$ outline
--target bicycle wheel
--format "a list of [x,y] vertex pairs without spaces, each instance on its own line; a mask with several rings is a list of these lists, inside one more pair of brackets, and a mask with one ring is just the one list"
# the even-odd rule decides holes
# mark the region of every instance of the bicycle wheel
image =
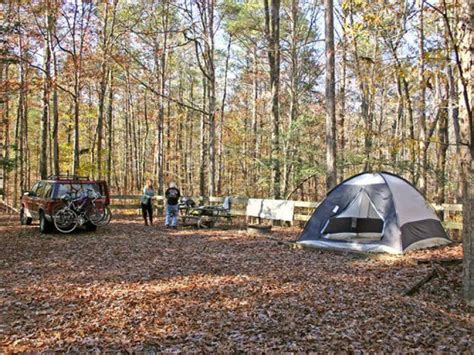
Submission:
[[105,216],[103,221],[101,221],[101,225],[104,226],[110,223],[110,222],[112,218],[112,214],[110,208],[107,206],[105,209]]
[[78,223],[77,218],[77,214],[71,209],[66,207],[59,210],[55,213],[53,218],[54,224],[57,230],[63,233],[70,233],[76,229]]
[[106,209],[104,208],[99,208],[95,206],[90,206],[92,207],[87,210],[87,215],[86,213],[87,218],[92,224],[97,226],[101,224],[101,222],[105,219],[106,215]]
[[[97,213],[97,216],[95,216],[95,213],[92,213],[93,216],[95,216],[94,218],[94,220],[91,219],[91,223],[93,223],[94,225],[96,225],[96,226],[105,226],[110,223],[112,217],[112,214],[110,208],[107,206],[105,207],[100,211],[100,213]],[[99,219],[97,218],[97,219],[95,217],[99,217],[99,215],[103,217]]]

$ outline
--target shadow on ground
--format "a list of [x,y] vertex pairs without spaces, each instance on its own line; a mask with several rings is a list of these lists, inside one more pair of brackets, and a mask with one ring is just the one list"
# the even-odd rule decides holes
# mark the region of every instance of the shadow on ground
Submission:
[[[55,234],[41,235],[37,226],[17,226],[15,219],[2,219],[0,261],[0,312],[4,321],[0,325],[0,351],[9,352],[35,351],[91,351],[95,350],[126,351],[335,351],[339,350],[402,351],[468,351],[472,349],[473,315],[459,300],[461,266],[445,268],[442,275],[426,286],[414,297],[402,296],[403,291],[429,271],[430,264],[419,265],[414,261],[419,258],[460,257],[462,251],[459,245],[431,251],[422,251],[403,257],[371,258],[317,251],[294,250],[267,238],[249,236],[237,227],[228,230],[164,229],[161,220],[153,227],[143,226],[140,217],[117,218],[109,225],[94,232],[79,232],[68,235]],[[286,241],[296,238],[298,230],[278,228],[273,237]]]

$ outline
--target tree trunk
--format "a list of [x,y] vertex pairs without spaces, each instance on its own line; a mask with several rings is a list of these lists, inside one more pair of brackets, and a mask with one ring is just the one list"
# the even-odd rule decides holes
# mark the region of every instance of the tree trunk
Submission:
[[[22,193],[23,186],[20,181],[23,181],[22,173],[23,174],[22,168],[23,166],[22,162],[23,160],[23,132],[24,110],[24,68],[23,64],[20,64],[19,73],[19,89],[20,89],[18,97],[17,114],[15,128],[15,144],[17,148],[15,154],[14,162],[15,166],[14,183],[14,194],[13,196],[14,204],[16,207],[19,198],[18,189]],[[20,53],[22,53],[22,49],[20,46]]]
[[[157,134],[157,158],[158,180],[158,194],[163,196],[164,192],[164,167],[165,169],[164,156],[164,108],[165,103],[164,100],[164,96],[166,92],[166,76],[167,54],[167,37],[165,34],[163,41],[163,46],[160,58],[156,62],[159,69],[159,77],[160,95],[158,99],[159,105],[158,111]],[[160,48],[157,43],[155,52],[158,53]]]
[[252,87],[253,91],[252,110],[252,137],[253,163],[252,165],[253,167],[251,175],[251,185],[255,187],[258,180],[259,172],[259,167],[257,161],[259,157],[258,120],[258,99],[259,95],[258,88],[258,64],[257,47],[255,44],[253,47],[253,74],[252,81],[253,79]]
[[325,10],[325,26],[326,62],[326,144],[326,166],[327,164],[326,181],[327,189],[329,190],[336,186],[337,182],[336,157],[336,121],[335,98],[335,59],[334,36],[334,29],[333,0],[324,0]]
[[[448,143],[449,136],[448,133],[448,113],[446,108],[442,108],[440,112],[440,116],[438,122],[438,137],[437,154],[437,158],[436,187],[437,185],[435,201],[437,204],[441,204],[445,203],[446,188],[446,161],[449,141]],[[449,86],[445,89],[449,92]]]
[[[81,92],[82,66],[84,47],[86,35],[92,11],[92,4],[85,2],[79,4],[76,0],[75,5],[73,22],[71,26],[74,30],[72,32],[72,51],[68,51],[72,58],[74,70],[74,137],[73,160],[73,175],[77,175],[80,168],[80,116]],[[76,39],[76,33],[78,33],[78,37]],[[78,18],[78,13],[81,16]],[[77,22],[79,19],[79,25]]]
[[281,181],[280,158],[280,135],[279,128],[280,114],[279,103],[280,81],[280,0],[272,0],[269,7],[269,0],[264,0],[265,14],[265,32],[268,45],[267,53],[270,66],[270,80],[272,121],[271,151],[270,158],[272,169],[272,188],[273,198],[278,199],[282,196],[280,186]]
[[148,148],[149,126],[149,115],[147,98],[147,88],[144,89],[143,98],[144,101],[143,106],[144,121],[145,127],[144,137],[139,140],[141,140],[140,155],[140,167],[141,185],[145,182],[146,177],[147,159],[147,155],[149,147]]
[[339,111],[339,132],[337,133],[339,140],[339,147],[337,147],[339,154],[340,163],[339,176],[340,182],[344,177],[344,169],[345,161],[344,157],[345,143],[345,120],[346,116],[345,112],[346,108],[346,86],[347,76],[346,72],[347,64],[347,34],[346,25],[347,11],[343,9],[343,23],[342,28],[343,34],[341,46],[342,53],[341,74],[339,93],[340,110]]
[[40,123],[40,151],[39,168],[41,179],[47,179],[48,163],[47,155],[48,143],[48,130],[50,115],[50,103],[51,81],[51,45],[50,41],[52,29],[52,23],[51,6],[50,1],[47,1],[46,8],[46,30],[44,36],[44,42],[43,83],[43,95],[42,99],[43,103],[42,115]]
[[216,188],[215,184],[216,180],[216,161],[215,146],[216,148],[215,140],[216,126],[215,122],[216,110],[216,96],[215,77],[213,73],[209,82],[209,173],[208,177],[209,181],[209,187],[208,191],[210,197],[215,195]]
[[74,131],[73,146],[74,144],[73,153],[73,163],[72,174],[77,175],[79,169],[80,159],[80,150],[79,135],[80,137],[79,128],[79,123],[80,101],[80,96],[79,81],[78,74],[76,71],[75,75],[74,94],[75,92],[74,103]]
[[[59,147],[59,110],[58,89],[56,83],[53,87],[53,167],[54,175],[60,175],[60,168]],[[56,54],[53,51],[53,65],[54,69],[55,81],[58,80],[58,67]]]
[[474,153],[474,138],[472,116],[469,103],[474,95],[474,67],[472,64],[474,60],[474,3],[470,1],[464,0],[461,13],[463,14],[461,21],[464,25],[465,31],[464,39],[461,45],[461,50],[463,61],[463,66],[460,75],[463,88],[465,88],[465,83],[469,83],[468,99],[464,96],[461,105],[460,116],[461,150],[461,192],[463,208],[463,243],[464,249],[463,272],[463,293],[465,301],[471,306],[474,306],[474,217],[473,213],[474,209],[474,163],[473,159]]
[[[185,173],[186,171],[186,183],[189,192],[192,197],[194,194],[194,186],[193,182],[194,172],[194,167],[193,160],[194,162],[192,151],[193,144],[194,118],[194,112],[190,110],[186,114],[187,119],[187,123],[188,129],[187,128],[188,135],[187,139],[185,156],[186,166]],[[190,89],[190,102],[194,102],[194,78],[191,78]]]
[[113,133],[114,131],[113,128],[113,75],[112,70],[109,71],[110,81],[108,102],[107,117],[107,124],[108,132],[107,136],[108,140],[107,165],[107,182],[110,187],[111,185],[111,177],[112,165]]
[[[10,120],[9,116],[10,106],[10,100],[7,94],[6,97],[0,99],[4,99],[2,111],[2,117],[4,125],[4,129],[3,164],[3,196],[6,201],[10,203],[10,191],[9,187],[10,167]],[[4,66],[5,75],[4,75],[7,82],[5,86],[5,92],[9,93],[9,66],[8,64]],[[0,71],[2,69],[0,65]]]
[[[8,154],[8,148],[6,140],[7,140],[8,134],[6,127],[8,120],[7,109],[6,109],[8,97],[6,93],[8,92],[6,88],[1,88],[5,90],[0,93],[0,196],[5,200],[6,192],[6,185],[7,187],[6,177],[7,173],[6,158]],[[0,65],[0,83],[8,82],[7,68],[6,64],[2,62]],[[6,54],[3,48],[0,48],[0,54],[3,58]]]
[[461,138],[460,138],[459,115],[459,98],[456,86],[456,82],[453,71],[453,65],[451,61],[450,49],[447,52],[447,72],[449,88],[449,98],[450,120],[452,121],[454,129],[456,146],[460,148],[460,144]]
[[166,167],[165,171],[165,175],[164,175],[166,179],[169,179],[172,175],[171,163],[173,162],[171,155],[171,144],[172,140],[171,127],[171,123],[172,117],[171,119],[170,101],[168,100],[166,104],[166,112],[167,110],[166,119],[166,132],[164,136],[166,137],[166,147],[164,155]]
[[[179,179],[179,187],[184,188],[185,180],[184,171],[185,173],[184,156],[185,156],[184,147],[186,140],[185,126],[183,121],[185,120],[185,115],[184,108],[180,106],[176,108],[177,112],[178,128],[176,132],[176,146],[175,153],[176,151],[175,172],[176,178]],[[183,79],[183,73],[180,73],[179,78],[179,91],[178,96],[180,101],[183,102],[184,98]]]
[[[139,172],[140,173],[139,165],[138,146],[137,138],[138,140],[137,131],[137,115],[135,111],[134,102],[136,102],[130,87],[129,88],[130,92],[129,96],[130,104],[129,102],[130,112],[130,117],[131,131],[130,129],[131,137],[132,163],[132,170],[134,173],[134,188],[138,191],[140,191],[141,187]],[[137,97],[138,100],[138,94]]]
[[[13,198],[15,207],[17,205],[20,197],[17,190],[21,193],[25,191],[26,181],[25,166],[28,160],[28,149],[27,114],[27,92],[26,88],[27,72],[25,63],[20,62],[19,67],[19,91],[17,109],[17,116],[15,128],[15,145],[17,148],[15,152],[14,165],[15,163],[14,188],[14,194]],[[24,56],[24,45],[22,31],[18,35],[18,48],[20,56]]]
[[105,59],[101,69],[101,79],[99,87],[99,92],[98,99],[99,97],[98,108],[99,110],[97,122],[97,163],[97,176],[99,180],[102,179],[102,150],[103,134],[104,118],[105,106],[105,102],[107,83],[107,77],[108,77]]
[[[28,127],[28,92],[23,95],[21,124],[20,149],[20,187],[21,192],[28,190],[31,185],[31,170],[29,166],[30,158],[29,140]],[[22,87],[26,89],[26,83],[29,75],[25,74],[23,83]]]
[[218,159],[218,174],[217,191],[219,195],[222,193],[223,173],[224,167],[224,162],[223,157],[224,153],[223,144],[224,122],[225,108],[227,92],[227,81],[229,65],[230,54],[230,50],[233,37],[229,36],[227,47],[227,52],[225,64],[223,94],[222,98],[220,114],[219,131]]
[[420,0],[419,3],[420,8],[419,13],[419,31],[418,35],[419,49],[419,55],[418,74],[420,94],[419,103],[419,113],[420,133],[419,138],[420,164],[418,185],[422,194],[426,195],[427,181],[427,135],[426,112],[426,86],[424,73],[425,69],[424,34],[424,1]]
[[[363,119],[365,124],[364,139],[364,150],[365,158],[364,171],[371,171],[371,156],[370,158],[372,143],[372,118],[370,114],[370,95],[367,82],[367,78],[363,76],[365,72],[361,66],[361,62],[359,58],[357,37],[354,35],[352,35],[352,39],[354,50],[355,68],[359,83],[358,83],[361,96],[361,115]],[[351,11],[350,16],[350,22],[352,27],[354,26],[353,11]]]
[[[206,116],[203,112],[201,115],[200,130],[200,156],[199,179],[199,192],[201,197],[204,197],[206,195],[205,182],[205,175],[207,162],[206,161],[206,133],[205,126]],[[207,97],[208,93],[207,84],[207,79],[203,77],[203,96],[202,100],[203,104],[203,110],[205,110],[207,105]]]
[[408,82],[403,76],[402,80],[404,92],[406,98],[408,114],[409,126],[409,134],[410,168],[410,174],[412,183],[415,183],[416,167],[416,160],[415,137],[414,118],[412,102]]
[[97,157],[96,155],[97,176],[99,179],[103,179],[103,174],[102,161],[104,133],[103,133],[105,117],[105,101],[110,69],[108,64],[109,58],[108,58],[110,47],[110,39],[113,34],[115,20],[116,8],[118,0],[114,0],[111,23],[112,22],[110,31],[108,30],[109,24],[109,2],[104,2],[105,10],[102,32],[101,44],[102,54],[100,70],[100,77],[98,97],[99,100],[98,105],[99,113],[98,111],[97,130]]
[[288,115],[288,122],[287,137],[285,147],[285,153],[283,182],[283,196],[287,196],[291,184],[290,180],[292,176],[294,158],[296,157],[296,151],[294,141],[293,125],[296,120],[298,115],[299,103],[298,76],[299,63],[298,52],[298,46],[300,45],[298,41],[299,0],[291,0],[290,37],[290,50],[290,85],[289,90],[290,98],[290,105]]
[[130,134],[130,113],[129,102],[130,104],[128,87],[129,85],[129,74],[127,70],[126,77],[126,90],[124,99],[125,103],[124,122],[124,136],[123,141],[126,143],[125,148],[123,165],[124,169],[124,187],[125,193],[130,192],[131,188],[129,188],[129,179],[130,175],[132,175],[130,179],[130,187],[133,186],[133,174],[130,163],[131,159],[131,149]]

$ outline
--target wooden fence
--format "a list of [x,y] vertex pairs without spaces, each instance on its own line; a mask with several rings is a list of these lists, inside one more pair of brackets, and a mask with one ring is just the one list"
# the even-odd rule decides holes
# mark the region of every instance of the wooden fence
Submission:
[[[444,204],[440,205],[431,205],[443,218],[443,224],[446,229],[458,230],[462,229],[462,223],[460,223],[460,215],[462,212],[462,205],[458,204]],[[121,211],[132,211],[137,213],[140,208],[140,195],[111,195],[111,206],[112,210]],[[310,217],[319,203],[310,201],[293,201],[295,209],[293,217],[293,222],[306,222]],[[246,216],[246,209],[248,198],[244,197],[233,197],[232,202],[231,215],[238,217]],[[209,198],[191,197],[194,201],[202,203],[204,201],[210,204],[221,204],[225,197],[207,197]],[[154,198],[155,208],[161,212],[164,205],[162,196],[158,196]]]

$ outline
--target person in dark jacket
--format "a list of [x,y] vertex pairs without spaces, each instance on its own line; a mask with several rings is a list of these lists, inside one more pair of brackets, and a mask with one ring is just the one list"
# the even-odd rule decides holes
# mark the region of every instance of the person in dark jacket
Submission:
[[152,199],[155,194],[155,193],[151,179],[148,179],[146,184],[143,190],[143,194],[141,197],[141,204],[142,214],[144,219],[145,225],[148,225],[147,216],[151,225],[153,225],[153,214]]
[[179,190],[174,182],[171,182],[168,188],[165,193],[166,203],[166,212],[165,225],[166,227],[177,228],[178,220],[179,209],[178,205],[179,199],[181,195]]

